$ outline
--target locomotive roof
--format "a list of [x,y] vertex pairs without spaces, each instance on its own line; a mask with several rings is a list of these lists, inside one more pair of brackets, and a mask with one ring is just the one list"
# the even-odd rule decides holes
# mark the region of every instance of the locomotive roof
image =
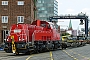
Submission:
[[[50,24],[46,21],[41,21],[40,19],[40,24]],[[37,20],[35,21],[30,25],[36,25],[38,20]]]
[[51,25],[51,24],[55,24],[54,23],[50,22],[47,22]]

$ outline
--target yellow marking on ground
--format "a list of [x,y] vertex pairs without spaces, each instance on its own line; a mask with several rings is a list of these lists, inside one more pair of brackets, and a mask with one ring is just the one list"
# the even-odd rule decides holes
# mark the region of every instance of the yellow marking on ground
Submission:
[[32,57],[32,56],[32,55],[27,58],[25,59],[28,60]]
[[78,54],[79,56],[81,55],[79,54]]
[[63,50],[66,54],[75,60],[79,60],[77,58],[73,58],[75,57],[69,54],[69,53],[64,50]]
[[90,60],[90,58],[86,59],[89,60]]
[[87,59],[88,60],[90,60],[90,58],[88,58],[84,56],[82,56],[82,55],[75,52],[71,50],[69,50],[75,54],[77,54],[77,55]]
[[73,56],[70,57],[75,58]]
[[76,54],[78,53],[74,52],[72,53]]
[[79,60],[76,58],[74,58],[74,60]]
[[52,54],[51,50],[50,53],[51,60],[54,60]]
[[85,56],[81,56],[84,58],[85,58]]

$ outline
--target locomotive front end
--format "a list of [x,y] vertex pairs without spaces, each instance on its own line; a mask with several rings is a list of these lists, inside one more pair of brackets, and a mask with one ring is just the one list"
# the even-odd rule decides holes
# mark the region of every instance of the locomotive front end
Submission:
[[27,48],[26,50],[26,45],[28,44],[26,44],[28,40],[27,36],[28,38],[28,31],[26,29],[26,25],[21,25],[23,24],[19,25],[21,24],[16,25],[18,24],[14,25],[13,24],[10,30],[10,33],[6,40],[5,45],[5,46],[4,50],[8,53],[15,53],[16,54],[26,52]]

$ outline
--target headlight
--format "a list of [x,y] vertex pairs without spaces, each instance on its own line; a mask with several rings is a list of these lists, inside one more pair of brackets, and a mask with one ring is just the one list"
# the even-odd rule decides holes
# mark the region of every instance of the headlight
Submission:
[[9,41],[9,38],[6,40]]
[[24,41],[26,39],[21,39]]
[[19,42],[21,40],[19,36]]
[[23,48],[25,45],[22,45]]
[[4,39],[5,42],[7,39]]

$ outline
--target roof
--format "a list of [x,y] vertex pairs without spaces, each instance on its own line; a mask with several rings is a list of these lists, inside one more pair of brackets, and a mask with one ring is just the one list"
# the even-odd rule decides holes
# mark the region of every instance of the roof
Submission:
[[72,30],[72,24],[70,19],[68,30]]

